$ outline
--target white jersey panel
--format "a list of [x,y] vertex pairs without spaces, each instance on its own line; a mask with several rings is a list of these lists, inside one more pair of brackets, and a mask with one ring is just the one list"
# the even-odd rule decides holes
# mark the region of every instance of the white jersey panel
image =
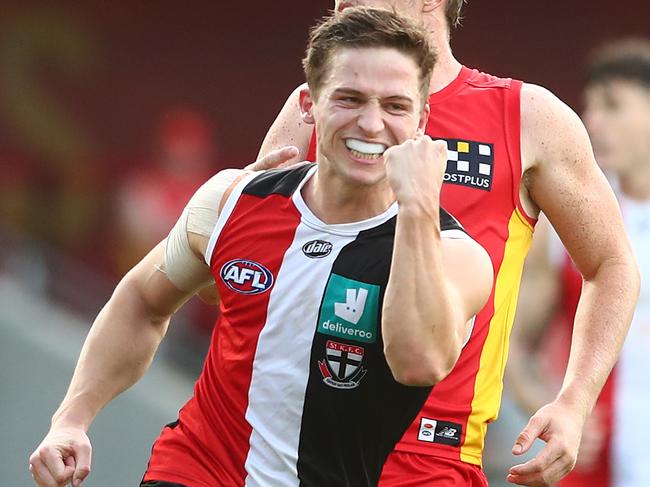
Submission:
[[626,228],[639,265],[641,277],[641,291],[635,314],[616,369],[616,381],[614,387],[613,455],[614,487],[631,487],[650,486],[650,469],[648,465],[650,454],[648,411],[650,404],[650,374],[648,370],[648,360],[650,356],[650,202],[637,202],[619,196]]
[[[253,366],[246,419],[252,427],[249,452],[245,466],[247,474],[246,487],[298,486],[297,467],[299,439],[305,392],[309,375],[312,346],[322,299],[332,266],[341,249],[356,238],[356,234],[350,235],[334,235],[301,223],[297,229],[293,243],[286,253],[270,297],[266,323],[260,335]],[[304,245],[317,241],[333,244],[328,255],[309,258],[303,250]]]

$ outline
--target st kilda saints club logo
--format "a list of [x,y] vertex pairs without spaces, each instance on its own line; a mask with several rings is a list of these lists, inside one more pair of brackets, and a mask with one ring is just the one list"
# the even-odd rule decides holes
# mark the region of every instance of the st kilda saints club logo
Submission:
[[367,370],[362,366],[362,362],[364,354],[364,348],[356,345],[350,345],[328,340],[326,343],[326,355],[325,360],[319,361],[318,365],[324,381],[328,386],[340,389],[353,389],[359,386],[360,382],[366,374]]
[[224,283],[232,290],[239,293],[248,295],[259,294],[264,292],[271,288],[274,280],[273,275],[266,267],[256,262],[245,259],[236,259],[227,262],[222,266],[220,275]]

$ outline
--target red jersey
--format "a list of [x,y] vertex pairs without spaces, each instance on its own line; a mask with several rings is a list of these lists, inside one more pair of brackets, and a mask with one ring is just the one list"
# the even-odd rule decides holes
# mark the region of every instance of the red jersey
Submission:
[[[520,95],[522,82],[499,78],[463,67],[458,77],[444,89],[430,96],[431,115],[425,132],[432,137],[448,141],[448,164],[440,202],[454,214],[465,228],[489,253],[494,271],[494,286],[487,304],[476,317],[473,333],[449,376],[435,386],[419,417],[403,437],[396,450],[436,455],[480,465],[487,424],[496,419],[500,404],[511,327],[513,323],[524,259],[530,245],[535,221],[526,215],[519,199],[522,169],[520,143]],[[421,438],[422,424],[430,420],[442,421],[453,425],[445,435],[436,436],[432,443]]]
[[[458,77],[444,89],[429,96],[431,114],[425,133],[435,139],[445,139],[448,143],[448,162],[440,203],[457,218],[469,234],[483,246],[490,255],[494,271],[494,287],[486,305],[477,316],[471,336],[453,370],[448,377],[434,387],[422,411],[403,436],[394,450],[445,457],[481,465],[483,445],[488,423],[496,419],[500,405],[510,332],[513,323],[524,259],[531,242],[535,220],[526,215],[519,199],[522,169],[520,143],[520,103],[521,81],[499,78],[463,67]],[[309,159],[314,161],[315,143],[313,139]],[[427,434],[432,424],[436,425],[436,435]]]

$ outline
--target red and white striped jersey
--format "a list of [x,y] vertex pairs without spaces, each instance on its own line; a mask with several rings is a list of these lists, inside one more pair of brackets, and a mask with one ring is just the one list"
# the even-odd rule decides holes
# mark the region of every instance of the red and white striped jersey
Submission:
[[[301,198],[300,188],[317,170],[312,164],[297,168],[250,175],[238,183],[226,201],[209,244],[206,256],[221,296],[221,316],[213,334],[211,346],[193,396],[181,410],[178,422],[164,429],[154,446],[145,480],[163,480],[193,487],[222,486],[376,486],[384,461],[426,400],[431,387],[407,387],[395,382],[384,357],[380,323],[383,298],[389,274],[398,204],[376,217],[356,223],[326,225],[312,213]],[[441,230],[443,237],[468,238],[454,218],[441,209]]]

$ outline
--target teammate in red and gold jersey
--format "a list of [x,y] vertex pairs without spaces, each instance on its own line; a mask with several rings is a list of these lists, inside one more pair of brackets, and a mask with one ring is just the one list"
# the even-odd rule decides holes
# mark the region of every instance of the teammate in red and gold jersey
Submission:
[[[588,66],[584,119],[593,141],[597,159],[602,168],[611,174],[630,241],[638,259],[641,276],[650,276],[650,114],[650,39],[621,39],[597,49]],[[647,468],[650,446],[647,441],[647,405],[650,398],[650,377],[647,373],[647,358],[650,351],[650,287],[647,279],[643,279],[640,296],[629,333],[618,362],[605,386],[585,427],[575,470],[559,483],[559,487],[632,487],[650,484],[650,473]],[[574,317],[579,310],[577,306],[581,291],[582,279],[556,237],[542,233],[535,238],[534,250],[527,263],[521,298],[522,313],[518,317],[517,331],[513,336],[513,354],[508,376],[513,395],[525,409],[533,410],[555,391],[558,367],[549,367],[546,363],[551,361],[561,369],[566,362]]]
[[[639,286],[638,272],[611,188],[597,167],[585,129],[575,113],[545,88],[513,80],[497,78],[465,67],[453,57],[449,42],[450,29],[458,22],[463,0],[337,0],[334,7],[339,11],[354,5],[385,6],[423,20],[440,57],[429,87],[432,119],[425,132],[434,138],[445,138],[448,143],[448,165],[441,200],[476,239],[490,252],[496,280],[490,301],[476,319],[473,333],[452,373],[434,388],[422,412],[403,437],[385,466],[380,486],[415,485],[457,486],[469,484],[460,472],[463,464],[480,465],[487,424],[496,418],[500,403],[503,376],[522,267],[538,213],[543,210],[563,239],[590,290],[583,295],[576,321],[572,352],[563,387],[555,399],[535,413],[512,447],[515,456],[528,450],[537,437],[547,442],[545,449],[531,461],[511,467],[507,481],[524,485],[550,485],[569,472],[574,465],[583,424],[618,354],[630,321]],[[260,155],[280,146],[295,145],[304,159],[312,138],[312,128],[301,121],[297,102],[303,87],[291,94],[263,142]]]

